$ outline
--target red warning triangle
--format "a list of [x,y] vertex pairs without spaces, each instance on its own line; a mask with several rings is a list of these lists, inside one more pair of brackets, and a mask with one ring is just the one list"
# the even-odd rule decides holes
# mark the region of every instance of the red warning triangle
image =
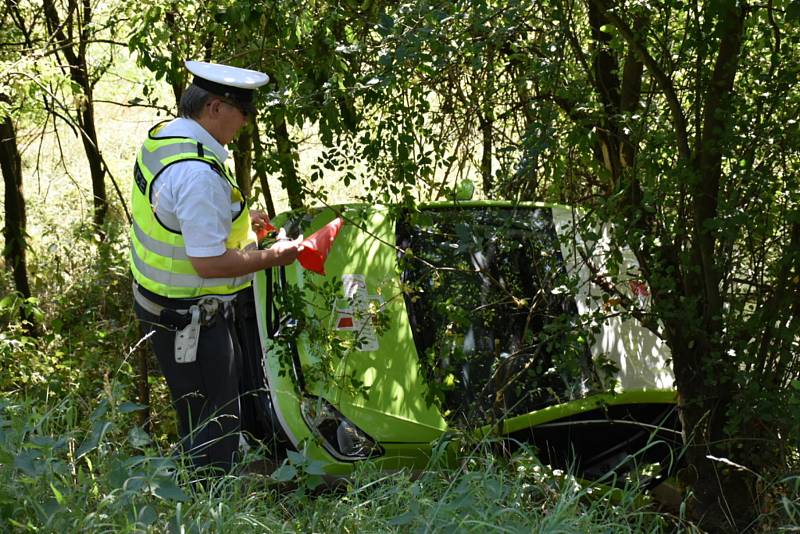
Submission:
[[303,248],[298,255],[298,262],[306,269],[324,275],[324,264],[334,240],[343,226],[344,220],[340,217],[338,217],[304,240],[301,244]]

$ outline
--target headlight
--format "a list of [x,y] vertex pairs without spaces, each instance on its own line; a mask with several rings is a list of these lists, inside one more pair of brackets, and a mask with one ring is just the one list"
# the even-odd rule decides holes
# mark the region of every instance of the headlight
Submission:
[[325,449],[336,458],[343,460],[355,460],[382,455],[384,451],[373,439],[345,417],[329,403],[320,397],[304,396],[301,405],[302,414],[310,429],[320,438]]

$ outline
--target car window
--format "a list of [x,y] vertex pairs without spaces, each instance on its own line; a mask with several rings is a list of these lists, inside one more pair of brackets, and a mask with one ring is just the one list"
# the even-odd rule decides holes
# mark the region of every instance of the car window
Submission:
[[583,396],[593,373],[587,345],[578,332],[576,307],[567,290],[562,259],[550,208],[522,208],[472,207],[468,208],[429,209],[400,217],[397,228],[398,247],[406,253],[398,254],[405,291],[405,301],[421,367],[430,385],[430,402],[437,402],[450,423],[481,424]]

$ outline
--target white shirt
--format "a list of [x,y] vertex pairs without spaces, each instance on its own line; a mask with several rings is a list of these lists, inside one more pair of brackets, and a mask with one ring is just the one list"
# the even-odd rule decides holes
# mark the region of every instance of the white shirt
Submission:
[[[226,250],[225,244],[231,229],[232,218],[240,209],[240,204],[231,200],[231,185],[207,163],[198,161],[183,161],[169,166],[153,181],[153,203],[157,217],[166,227],[182,232],[187,255],[194,257],[210,257],[222,255]],[[210,150],[223,165],[229,154],[224,147],[217,141],[198,123],[191,119],[177,118],[166,125],[157,133],[156,137],[188,137],[202,143],[204,150]]]

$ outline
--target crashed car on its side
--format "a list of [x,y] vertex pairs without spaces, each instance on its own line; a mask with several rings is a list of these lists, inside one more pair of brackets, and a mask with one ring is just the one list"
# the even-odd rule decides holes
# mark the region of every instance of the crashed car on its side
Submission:
[[576,229],[574,211],[561,206],[473,201],[429,204],[411,208],[353,205],[284,214],[273,220],[291,236],[309,234],[340,215],[346,220],[327,257],[324,276],[307,271],[297,264],[260,273],[255,283],[258,324],[264,351],[261,409],[267,435],[275,432],[283,446],[322,463],[329,474],[348,474],[357,462],[374,462],[384,469],[425,469],[437,444],[454,435],[490,436],[503,441],[511,451],[522,443],[533,445],[544,462],[594,480],[610,472],[622,475],[648,468],[651,473],[666,473],[674,466],[681,439],[668,350],[659,339],[625,311],[626,306],[647,307],[648,286],[637,277],[635,259],[626,255],[612,278],[606,271],[607,251],[601,232],[585,240]]

